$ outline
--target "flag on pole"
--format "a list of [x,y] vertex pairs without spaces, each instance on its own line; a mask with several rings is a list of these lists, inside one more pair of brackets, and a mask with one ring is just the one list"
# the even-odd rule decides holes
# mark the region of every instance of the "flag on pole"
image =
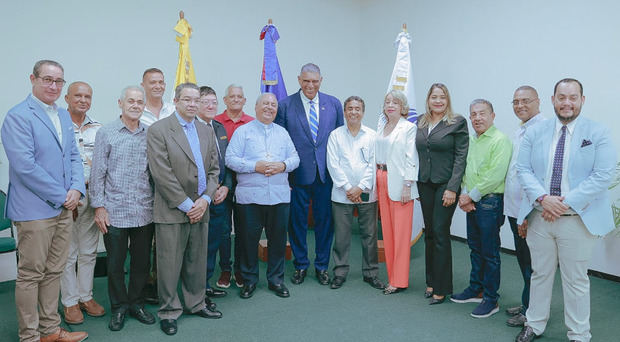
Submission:
[[179,59],[177,68],[174,89],[180,84],[189,82],[196,83],[196,79],[189,48],[189,39],[191,38],[192,28],[184,17],[183,11],[181,11],[179,20],[174,28],[174,29],[178,34],[175,41],[179,42]]
[[260,87],[261,93],[273,93],[279,101],[287,97],[287,94],[277,56],[275,44],[279,38],[279,34],[275,26],[271,24],[271,19],[269,19],[269,24],[263,27],[260,34],[260,40],[264,40],[264,55]]
[[413,72],[411,60],[410,48],[411,38],[404,27],[403,31],[399,33],[394,43],[397,48],[397,55],[387,92],[394,90],[400,90],[406,95],[409,105],[409,111],[407,119],[411,122],[416,122],[418,114],[416,110],[415,96],[413,80]]

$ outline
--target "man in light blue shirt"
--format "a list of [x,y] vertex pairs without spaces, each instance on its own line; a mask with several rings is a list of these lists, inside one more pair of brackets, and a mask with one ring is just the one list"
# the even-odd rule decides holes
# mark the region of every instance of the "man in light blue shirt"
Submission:
[[241,263],[241,271],[245,282],[239,297],[246,299],[252,296],[258,281],[258,243],[264,227],[269,241],[267,277],[269,289],[282,298],[289,297],[289,292],[283,282],[286,244],[289,215],[290,191],[287,175],[299,166],[299,157],[290,136],[284,128],[273,123],[277,112],[278,104],[274,94],[264,93],[258,97],[255,108],[257,120],[252,121],[238,128],[233,136],[227,148],[225,160],[228,167],[237,173],[237,186],[235,192],[239,214],[239,234],[242,248],[247,252]]

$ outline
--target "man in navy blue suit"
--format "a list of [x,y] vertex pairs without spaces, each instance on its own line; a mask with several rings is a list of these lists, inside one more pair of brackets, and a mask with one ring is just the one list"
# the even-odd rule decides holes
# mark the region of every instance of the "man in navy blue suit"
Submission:
[[291,280],[295,284],[300,284],[304,281],[309,265],[308,250],[306,241],[309,205],[312,203],[315,237],[315,258],[314,262],[317,278],[320,284],[325,285],[329,284],[328,267],[333,234],[331,206],[331,194],[332,182],[326,166],[326,153],[328,137],[334,129],[344,124],[342,105],[338,99],[332,96],[319,92],[322,79],[319,67],[311,62],[302,67],[298,79],[301,89],[296,93],[287,97],[279,103],[277,115],[275,122],[287,130],[294,144],[300,159],[300,165],[292,174],[290,183],[292,187],[289,232],[289,239],[294,257],[295,273]]

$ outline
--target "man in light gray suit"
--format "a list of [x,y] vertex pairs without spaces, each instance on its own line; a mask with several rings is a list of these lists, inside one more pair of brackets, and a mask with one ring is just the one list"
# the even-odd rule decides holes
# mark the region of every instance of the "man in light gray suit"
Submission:
[[158,314],[162,331],[170,336],[177,333],[176,319],[184,312],[177,292],[179,277],[181,278],[183,295],[186,309],[194,314],[207,318],[220,318],[222,314],[206,307],[205,300],[208,224],[208,209],[218,185],[219,165],[215,136],[212,129],[195,119],[199,106],[200,96],[199,87],[192,83],[184,83],[176,87],[174,102],[177,110],[174,114],[151,125],[147,134],[147,151],[149,166],[155,186],[154,219],[158,246],[157,250],[158,276],[158,292],[160,303]]
[[543,333],[550,315],[551,296],[555,274],[559,263],[562,280],[565,323],[569,330],[567,335],[570,341],[588,342],[591,338],[590,327],[590,295],[589,280],[587,272],[592,251],[598,238],[614,229],[614,225],[609,197],[607,189],[613,180],[617,156],[608,128],[580,115],[582,105],[585,101],[582,84],[577,80],[568,78],[556,83],[552,100],[557,119],[544,121],[527,131],[521,143],[516,166],[518,177],[525,194],[522,200],[517,223],[522,224],[527,221],[527,243],[530,249],[533,272],[531,276],[530,302],[526,314],[527,322],[517,337],[516,342],[530,342]]

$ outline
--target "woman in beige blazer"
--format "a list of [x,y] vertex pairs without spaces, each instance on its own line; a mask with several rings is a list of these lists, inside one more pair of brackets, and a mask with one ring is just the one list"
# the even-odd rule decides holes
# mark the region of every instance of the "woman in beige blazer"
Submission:
[[382,227],[386,264],[389,282],[383,294],[390,294],[402,291],[408,287],[410,259],[410,244],[412,231],[413,207],[413,199],[418,197],[416,182],[418,175],[418,158],[415,142],[417,129],[416,125],[406,120],[409,108],[406,96],[400,91],[393,90],[386,95],[383,110],[384,125],[380,123],[377,133],[376,143],[377,181],[378,198]]

